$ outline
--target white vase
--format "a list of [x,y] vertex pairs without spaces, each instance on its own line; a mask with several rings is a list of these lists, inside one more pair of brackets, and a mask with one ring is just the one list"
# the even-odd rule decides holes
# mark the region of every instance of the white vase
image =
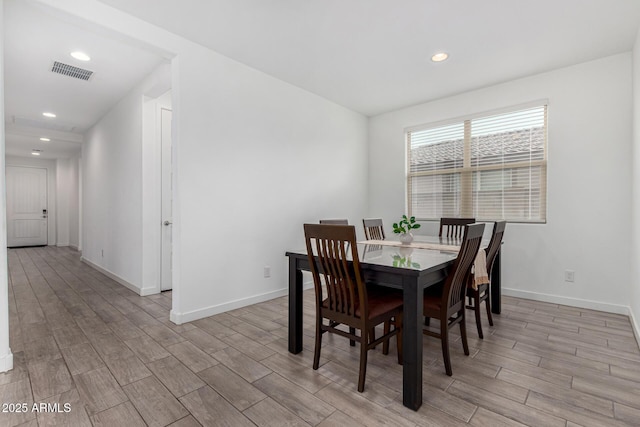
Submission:
[[413,240],[413,235],[410,233],[401,233],[399,237],[399,241],[400,240],[402,244],[410,244]]

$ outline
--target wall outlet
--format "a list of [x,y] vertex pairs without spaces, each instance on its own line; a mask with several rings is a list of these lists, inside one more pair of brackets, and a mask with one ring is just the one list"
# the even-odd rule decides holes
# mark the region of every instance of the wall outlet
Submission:
[[575,272],[572,270],[565,270],[565,281],[568,282],[574,282],[575,280]]
[[271,267],[269,266],[265,266],[264,269],[264,278],[268,278],[271,277]]

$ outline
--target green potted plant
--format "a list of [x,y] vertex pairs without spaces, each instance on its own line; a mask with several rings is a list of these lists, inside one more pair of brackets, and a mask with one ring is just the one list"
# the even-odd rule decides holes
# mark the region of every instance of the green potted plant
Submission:
[[417,223],[414,216],[409,218],[405,215],[403,215],[401,220],[397,223],[393,223],[393,233],[400,234],[399,239],[403,244],[410,244],[413,240],[413,236],[409,230],[421,228],[421,225]]

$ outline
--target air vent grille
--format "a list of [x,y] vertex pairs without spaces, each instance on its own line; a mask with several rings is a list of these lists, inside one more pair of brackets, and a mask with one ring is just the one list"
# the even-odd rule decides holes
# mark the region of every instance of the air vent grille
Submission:
[[93,71],[88,70],[77,67],[67,64],[56,61],[54,61],[51,71],[55,73],[61,74],[67,76],[80,79],[86,81],[90,79],[93,74]]

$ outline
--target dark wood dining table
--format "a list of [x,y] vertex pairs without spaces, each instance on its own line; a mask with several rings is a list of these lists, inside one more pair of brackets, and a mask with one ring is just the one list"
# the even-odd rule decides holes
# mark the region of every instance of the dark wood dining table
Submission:
[[[415,244],[424,243],[428,246],[447,245],[449,250],[425,249],[408,246],[399,246],[375,244],[364,242],[358,242],[358,253],[365,281],[402,290],[404,307],[403,322],[403,405],[417,411],[422,404],[422,377],[423,337],[422,328],[424,323],[423,312],[423,289],[443,281],[458,253],[451,250],[451,245],[459,247],[460,241],[434,236],[415,236]],[[311,271],[306,250],[285,252],[289,262],[289,325],[288,346],[289,352],[296,354],[302,351],[303,324],[302,319],[303,271]],[[492,268],[491,298],[492,312],[500,314],[500,251]],[[483,248],[489,242],[483,242]]]

